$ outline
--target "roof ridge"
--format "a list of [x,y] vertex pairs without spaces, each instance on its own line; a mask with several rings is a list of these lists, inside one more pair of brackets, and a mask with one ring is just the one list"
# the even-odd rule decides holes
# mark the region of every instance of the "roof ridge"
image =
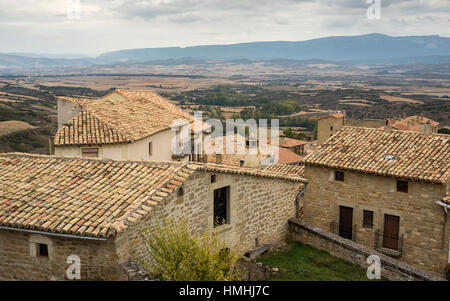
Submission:
[[[84,104],[80,104],[82,108],[82,110],[66,123],[58,129],[56,133],[55,134],[55,138],[60,136],[64,131],[67,127],[74,126],[75,121],[80,117],[80,115],[86,114],[88,118],[90,116],[96,120],[101,124],[105,126],[105,127],[117,132],[117,134],[121,136],[122,139],[124,139],[124,142],[133,142],[134,140],[127,136],[130,136],[126,134],[125,134],[118,128],[114,125],[111,124],[105,120],[96,115],[96,114],[87,108]],[[62,145],[72,145],[70,144],[62,143],[64,144]],[[94,131],[93,135],[97,134]],[[118,142],[114,142],[112,143],[116,143]],[[111,143],[107,143],[105,144],[109,144]],[[58,144],[56,145],[59,145],[59,141]]]
[[102,158],[82,157],[72,156],[74,157],[68,156],[49,155],[28,153],[14,152],[8,152],[6,153],[0,153],[0,157],[11,157],[16,156],[28,158],[56,159],[59,159],[65,161],[72,161],[70,160],[79,161],[84,161],[107,162],[112,162],[130,164],[137,164],[159,166],[168,165],[172,165],[177,166],[185,163],[186,162],[166,161],[139,160],[116,159]]
[[[166,98],[157,93],[153,90],[149,89],[135,90],[117,89],[113,91],[112,92],[116,91],[124,97],[126,98],[130,98],[123,94],[122,91],[135,92],[148,92],[152,93],[156,97],[161,99],[167,102],[167,104],[177,111],[179,112],[172,112],[185,117],[185,115],[187,115],[192,117],[189,113],[185,112],[180,108],[173,104]],[[154,99],[144,99],[147,101],[151,102],[161,108],[166,110],[167,108],[162,104],[157,101],[154,101]]]
[[[447,134],[437,133],[424,134],[423,132],[412,131],[404,130],[399,130],[395,129],[391,132],[388,133],[405,133],[411,135],[433,136],[440,137],[450,137],[450,135]],[[372,128],[368,127],[354,126],[347,125],[343,126],[343,129],[348,128],[377,131],[384,132],[385,132],[383,128]]]
[[[174,171],[175,177],[169,178],[163,183],[159,189],[155,189],[152,193],[146,195],[146,197],[149,201],[158,203],[160,202],[153,197],[159,193],[170,195],[175,192],[175,190],[181,186],[185,180],[189,178],[192,174],[192,173],[187,176],[189,177],[180,177],[180,171],[185,167],[189,168],[188,163],[184,162],[178,166],[176,166]],[[137,207],[129,212],[118,221],[113,224],[109,227],[109,231],[115,231],[116,233],[124,229],[129,227],[130,223],[135,224],[138,220],[146,217],[146,215],[139,214],[139,211],[144,211],[149,214],[152,208],[143,202]],[[169,183],[176,177],[185,179],[184,180],[179,186],[173,186],[173,189],[169,187]],[[170,193],[162,191],[162,189],[171,190]],[[130,217],[135,220],[136,221],[130,221]],[[149,207],[148,211],[146,207]]]

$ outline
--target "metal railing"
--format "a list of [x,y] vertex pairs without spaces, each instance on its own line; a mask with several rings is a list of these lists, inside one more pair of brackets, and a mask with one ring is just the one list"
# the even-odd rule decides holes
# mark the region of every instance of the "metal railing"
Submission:
[[194,162],[201,162],[206,163],[207,161],[207,157],[206,155],[198,154],[190,154],[189,157],[189,161]]
[[380,229],[377,229],[374,234],[375,236],[375,249],[387,255],[394,257],[398,257],[402,256],[403,250],[403,234],[396,236],[390,235],[392,234],[382,232]]
[[355,224],[351,227],[341,225],[337,222],[335,221],[331,221],[330,224],[330,232],[344,238],[350,239],[355,242],[357,241],[357,225]]

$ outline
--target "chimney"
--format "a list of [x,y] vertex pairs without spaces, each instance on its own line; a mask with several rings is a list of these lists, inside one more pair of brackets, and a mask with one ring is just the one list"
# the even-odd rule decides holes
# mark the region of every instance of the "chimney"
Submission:
[[243,167],[252,168],[259,168],[261,167],[261,163],[258,157],[258,142],[256,138],[250,137],[249,138],[249,146],[247,152],[245,156],[245,161],[243,165]]
[[388,118],[386,121],[384,129],[385,132],[392,132],[392,127],[390,119]]
[[420,126],[420,130],[423,134],[428,135],[432,135],[433,131],[433,126],[430,121],[426,121],[428,122],[425,124],[421,124]]

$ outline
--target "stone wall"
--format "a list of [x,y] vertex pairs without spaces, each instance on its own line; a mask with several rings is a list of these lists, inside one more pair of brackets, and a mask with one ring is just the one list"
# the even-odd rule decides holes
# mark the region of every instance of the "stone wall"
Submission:
[[[196,172],[183,184],[184,196],[178,197],[176,191],[164,202],[154,207],[153,213],[131,228],[117,236],[116,241],[117,252],[122,262],[129,258],[139,258],[149,263],[148,254],[141,234],[145,231],[154,232],[158,222],[166,218],[181,220],[186,219],[190,227],[194,232],[201,233],[214,230],[213,205],[213,190],[230,185],[229,223],[216,228],[221,237],[226,241],[228,247],[232,248],[237,254],[242,255],[247,251],[255,248],[256,238],[259,244],[272,244],[284,240],[287,234],[287,219],[295,216],[295,199],[303,184],[291,181],[231,174],[203,172]],[[216,177],[216,183],[211,183],[211,177],[214,173]]]
[[[67,257],[71,255],[76,255],[80,257],[81,263],[81,280],[119,280],[126,279],[115,254],[113,241],[98,241],[33,234],[18,231],[4,230],[0,230],[0,260],[1,264],[0,273],[0,280],[67,280],[66,275],[66,270],[71,265],[66,263]],[[48,253],[48,257],[34,256],[32,243],[35,241],[45,242],[49,244]]]
[[[320,167],[306,166],[305,171],[305,178],[310,180],[303,201],[304,221],[319,227],[324,230],[330,231],[330,222],[339,223],[339,206],[353,207],[353,225],[356,225],[356,241],[371,248],[375,248],[375,230],[383,231],[385,214],[400,216],[400,233],[403,237],[403,244],[402,255],[398,259],[417,267],[443,276],[449,253],[449,239],[450,227],[448,221],[444,233],[444,210],[435,203],[445,195],[445,185],[440,185],[409,181],[408,193],[396,192],[396,178],[371,175],[347,171],[344,172],[344,182],[334,181],[334,170]],[[373,211],[374,217],[374,226],[367,228],[363,226],[363,210]]]
[[318,136],[317,140],[319,144],[323,143],[324,142],[330,137],[343,128],[344,124],[344,117],[339,118],[335,118],[330,116],[324,118],[318,119],[317,124],[317,134]]
[[[359,120],[346,118],[345,121],[345,126],[354,126],[358,127],[375,128],[379,128],[384,126],[386,122],[386,120],[369,119]],[[391,119],[391,123],[395,121]]]
[[371,255],[375,255],[379,256],[381,265],[381,276],[385,277],[391,280],[412,281],[442,281],[446,280],[431,273],[424,271],[371,249],[362,245],[323,230],[308,223],[295,219],[289,219],[290,239],[304,243],[318,249],[326,251],[335,256],[367,269],[367,258]]

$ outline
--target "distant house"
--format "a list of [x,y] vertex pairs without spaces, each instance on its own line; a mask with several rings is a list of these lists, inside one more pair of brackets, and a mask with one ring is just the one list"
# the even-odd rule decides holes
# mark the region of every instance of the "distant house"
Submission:
[[[206,155],[206,162],[215,163],[231,166],[235,166],[261,168],[271,164],[299,164],[303,161],[303,157],[290,150],[291,149],[301,152],[302,147],[305,143],[302,141],[294,139],[288,145],[284,137],[279,139],[279,147],[271,145],[269,140],[264,145],[257,141],[252,141],[244,137],[237,135],[230,135],[231,139],[227,141],[227,136],[217,137],[212,140],[212,145],[215,146],[216,144],[221,142],[223,145],[221,154],[214,152],[210,154]],[[250,150],[252,147],[256,148],[254,156],[252,155]],[[275,153],[278,152],[278,157],[275,159]],[[240,154],[240,149],[244,150],[244,152]],[[285,147],[280,146],[282,142]]]
[[438,129],[439,123],[428,118],[421,116],[410,116],[393,123],[392,127],[397,130],[409,131],[422,132],[429,131],[428,134],[437,133]]
[[306,154],[305,151],[305,145],[309,143],[310,142],[306,141],[285,137],[280,137],[279,140],[279,147],[287,149],[294,153],[298,155],[303,156]]
[[[58,98],[58,130],[54,138],[55,154],[63,156],[94,157],[118,159],[166,161],[177,160],[189,160],[188,155],[179,155],[172,152],[171,143],[174,136],[182,130],[185,125],[194,122],[194,117],[182,110],[154,92],[149,90],[134,91],[118,89],[103,97],[95,99],[83,99],[62,97]],[[178,132],[171,129],[172,125],[179,119],[184,119],[187,123],[179,125]],[[207,127],[202,123],[202,128],[196,132],[206,131]],[[194,157],[190,159],[196,161]]]
[[[298,206],[297,202],[306,182],[299,174],[291,171],[295,166],[277,170],[263,170],[193,162],[165,162],[131,161],[89,158],[76,158],[12,153],[0,155],[0,280],[66,280],[67,258],[73,254],[81,259],[81,280],[128,280],[123,268],[132,258],[138,258],[149,264],[148,254],[141,235],[144,230],[152,231],[154,225],[163,218],[186,219],[190,228],[198,233],[217,229],[227,245],[241,255],[261,245],[277,243],[286,238],[288,219],[297,215]],[[223,225],[215,225],[215,220],[224,220]]]
[[[318,137],[317,142],[320,144],[324,143],[327,139],[343,128],[345,126],[352,126],[370,128],[383,128],[387,120],[371,119],[365,119],[361,120],[346,118],[345,113],[337,112],[318,119],[317,122],[317,133]],[[413,131],[418,132],[437,133],[438,129],[439,123],[423,116],[408,116],[410,117],[402,116],[404,117],[392,118],[389,121],[394,130]]]
[[410,264],[442,276],[450,255],[450,229],[448,196],[450,188],[450,139],[448,135],[429,134],[407,131],[397,131],[388,126],[384,129],[374,129],[354,127],[345,127],[326,141],[320,148],[305,157],[305,177],[310,181],[304,196],[304,220],[321,228],[398,258]]
[[324,142],[330,137],[342,129],[345,123],[345,118],[344,114],[340,113],[335,113],[318,119],[317,122],[317,140],[320,145]]

